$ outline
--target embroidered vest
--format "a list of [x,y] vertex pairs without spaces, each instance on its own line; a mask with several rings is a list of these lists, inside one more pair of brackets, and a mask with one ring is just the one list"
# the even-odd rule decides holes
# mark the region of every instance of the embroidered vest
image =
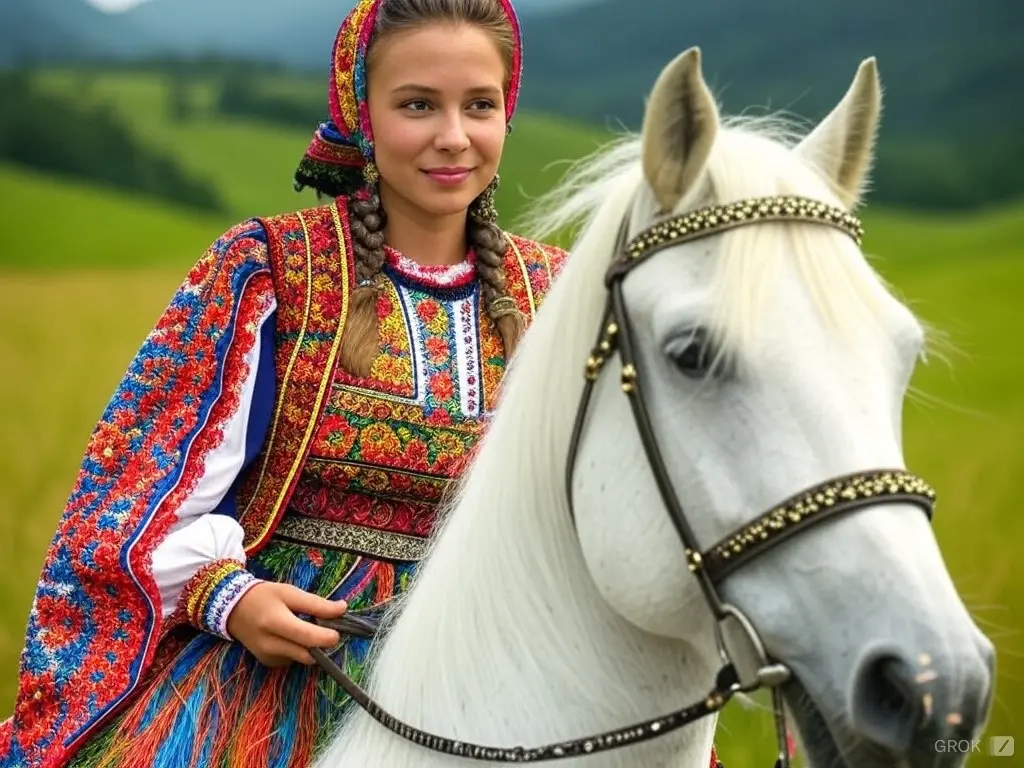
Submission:
[[[382,291],[377,305],[380,351],[367,378],[358,378],[338,367],[338,353],[348,311],[348,297],[355,279],[345,202],[341,199],[327,206],[263,220],[269,237],[272,272],[278,302],[275,348],[277,387],[274,412],[263,450],[240,488],[238,507],[249,554],[265,546],[271,536],[401,560],[418,560],[435,523],[435,510],[481,436],[495,404],[505,365],[501,339],[482,306],[473,260],[445,272],[445,280],[391,252],[377,283]],[[565,258],[562,251],[508,234],[507,291],[530,323]]]

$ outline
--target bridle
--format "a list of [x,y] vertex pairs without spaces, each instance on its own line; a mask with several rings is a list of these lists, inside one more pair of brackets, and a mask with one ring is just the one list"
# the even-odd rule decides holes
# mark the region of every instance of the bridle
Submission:
[[[931,520],[936,494],[924,480],[902,469],[877,469],[834,478],[796,494],[708,548],[702,549],[688,522],[663,460],[643,395],[642,381],[623,293],[623,282],[633,268],[664,249],[743,226],[767,222],[806,222],[840,229],[859,245],[864,232],[858,219],[844,210],[806,198],[786,196],[745,200],[725,205],[711,206],[661,221],[626,242],[628,214],[619,231],[613,261],[604,278],[608,294],[598,339],[586,364],[585,382],[570,442],[566,470],[566,487],[571,515],[575,526],[572,488],[575,464],[594,386],[610,357],[617,352],[621,361],[621,388],[629,399],[641,441],[664,504],[684,548],[689,571],[695,575],[715,620],[722,663],[713,687],[702,700],[657,718],[584,738],[531,748],[482,746],[431,734],[406,724],[381,708],[320,649],[310,649],[315,661],[373,718],[400,737],[437,752],[492,762],[524,763],[546,761],[592,754],[651,740],[718,712],[736,694],[770,688],[779,754],[774,768],[790,768],[781,686],[793,676],[788,666],[770,658],[753,625],[741,611],[721,598],[718,588],[725,577],[782,542],[821,521],[883,501],[915,503]],[[334,623],[322,622],[352,635],[372,636],[376,626],[355,616],[346,616]]]

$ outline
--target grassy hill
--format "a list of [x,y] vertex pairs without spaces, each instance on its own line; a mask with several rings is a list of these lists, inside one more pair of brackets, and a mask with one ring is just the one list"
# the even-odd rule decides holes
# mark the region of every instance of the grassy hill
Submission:
[[224,221],[214,216],[201,216],[158,201],[132,197],[127,194],[0,164],[0,194],[5,203],[0,209],[0,223],[6,234],[4,247],[0,252],[0,275],[15,272],[59,272],[116,268],[187,268],[224,227]]
[[[296,194],[292,187],[293,172],[316,126],[315,122],[305,130],[204,113],[201,107],[213,98],[213,85],[201,82],[191,86],[193,100],[200,107],[196,119],[178,123],[167,118],[168,80],[158,75],[131,73],[110,73],[98,76],[56,70],[43,76],[39,82],[49,90],[100,103],[109,102],[128,119],[144,142],[174,155],[187,172],[214,180],[230,210],[223,223],[256,215],[269,215],[315,203],[312,191]],[[553,183],[561,173],[557,164],[595,150],[606,136],[602,132],[535,114],[518,115],[514,133],[507,141],[498,204],[504,220],[513,221],[527,196],[535,196]],[[265,79],[275,88],[300,93],[323,93],[322,83],[306,79],[283,76]]]
[[[86,88],[76,75],[54,74],[48,87],[113,98],[150,140],[173,150],[189,168],[215,178],[231,208],[229,215],[205,217],[128,195],[0,166],[0,226],[6,237],[0,256],[0,400],[0,582],[0,719],[10,712],[23,629],[41,559],[73,480],[87,436],[127,363],[190,264],[213,238],[233,221],[256,214],[274,213],[312,202],[311,195],[291,192],[291,170],[309,135],[304,132],[209,119],[177,125],[164,119],[162,87],[155,79],[128,75],[95,79]],[[866,247],[879,269],[924,318],[947,333],[956,349],[917,372],[914,396],[906,410],[906,449],[909,466],[933,482],[941,496],[934,527],[956,581],[976,616],[1000,647],[999,700],[989,734],[1014,733],[1016,712],[1024,711],[1024,655],[1019,633],[1024,607],[1024,567],[1012,556],[1013,543],[1024,541],[1024,519],[1017,512],[1015,471],[1024,465],[1024,394],[1020,385],[1018,288],[1024,281],[1024,204],[971,215],[933,216],[868,209]],[[553,121],[524,115],[511,139],[503,175],[502,211],[511,221],[524,195],[542,191],[561,171],[551,163],[592,150],[602,136]],[[719,739],[727,767],[759,765],[771,739],[769,719],[729,707]]]

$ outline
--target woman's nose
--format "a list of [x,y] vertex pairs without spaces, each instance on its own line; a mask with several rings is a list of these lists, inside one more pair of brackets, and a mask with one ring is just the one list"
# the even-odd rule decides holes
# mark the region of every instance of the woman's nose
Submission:
[[463,124],[463,119],[461,115],[444,116],[435,140],[435,146],[440,150],[448,152],[457,152],[467,149],[470,143],[469,137]]

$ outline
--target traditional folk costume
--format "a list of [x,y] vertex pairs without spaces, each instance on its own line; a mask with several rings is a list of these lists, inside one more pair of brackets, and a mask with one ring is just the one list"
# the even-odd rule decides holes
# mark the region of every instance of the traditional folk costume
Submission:
[[[336,364],[355,274],[346,196],[373,154],[366,103],[365,57],[380,0],[362,0],[345,21],[337,38],[330,93],[330,120],[318,129],[295,177],[338,198],[324,206],[236,225],[216,240],[192,269],[138,352],[96,426],[43,568],[29,620],[14,715],[0,726],[0,765],[4,768],[136,768],[161,767],[304,768],[349,700],[317,667],[266,668],[226,632],[232,606],[259,580],[286,582],[324,597],[348,601],[349,613],[374,618],[410,584],[445,488],[459,475],[494,408],[505,364],[502,342],[482,303],[474,255],[454,267],[424,268],[391,249],[378,278],[380,351],[367,378],[354,377]],[[530,322],[566,258],[563,251],[509,234],[505,266],[510,297]],[[359,681],[370,641],[346,636],[331,656]],[[505,109],[510,120],[519,91],[519,45]],[[518,35],[518,24],[509,0],[501,0]]]

